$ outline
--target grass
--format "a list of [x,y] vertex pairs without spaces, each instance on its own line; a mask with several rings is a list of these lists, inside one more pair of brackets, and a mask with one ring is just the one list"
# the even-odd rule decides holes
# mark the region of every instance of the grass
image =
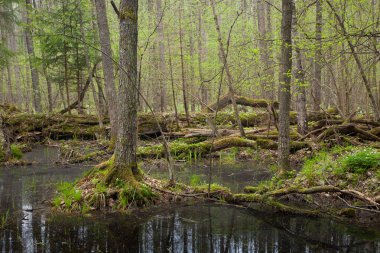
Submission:
[[329,150],[323,150],[317,153],[310,159],[306,160],[300,173],[303,176],[307,179],[310,184],[313,184],[324,181],[328,177],[334,176],[341,179],[345,179],[347,181],[358,182],[362,176],[368,172],[374,173],[377,178],[380,178],[380,152],[373,148],[365,147],[339,146]]
[[21,149],[18,145],[14,144],[12,144],[11,147],[11,151],[12,157],[18,160],[22,158],[23,157],[23,153]]
[[66,208],[66,209],[70,209],[72,206],[74,202],[79,202],[82,198],[82,193],[80,190],[76,189],[74,185],[72,183],[64,182],[59,184],[58,184],[57,188],[58,192],[58,194],[53,200],[53,205],[56,207],[60,207],[62,203],[63,202]]
[[9,208],[5,213],[1,215],[0,225],[0,229],[4,229],[8,222],[9,218]]

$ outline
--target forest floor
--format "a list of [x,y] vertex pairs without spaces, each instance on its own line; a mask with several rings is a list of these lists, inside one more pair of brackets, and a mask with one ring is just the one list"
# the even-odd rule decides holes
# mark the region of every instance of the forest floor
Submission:
[[[10,113],[4,118],[12,141],[12,159],[6,164],[27,165],[22,159],[22,153],[32,149],[34,142],[58,147],[60,151],[60,163],[77,163],[90,162],[99,164],[75,184],[64,184],[59,186],[59,193],[53,202],[56,209],[85,212],[98,209],[119,210],[129,210],[133,207],[184,200],[211,200],[255,208],[268,208],[274,211],[311,216],[326,216],[369,224],[380,222],[380,132],[378,123],[365,119],[359,118],[344,120],[333,114],[323,116],[310,123],[310,134],[300,137],[293,124],[291,137],[292,167],[296,169],[256,185],[246,188],[244,193],[234,194],[225,187],[216,184],[191,186],[178,183],[174,185],[154,179],[142,174],[142,183],[138,190],[120,183],[110,187],[105,186],[103,179],[112,160],[112,145],[107,139],[107,120],[103,128],[99,127],[97,118],[92,116],[30,115],[19,113]],[[193,115],[191,127],[186,126],[182,115],[180,123],[173,119],[172,115],[160,115],[159,122],[169,143],[172,157],[176,161],[185,161],[213,157],[218,157],[222,154],[232,154],[236,162],[257,159],[271,159],[275,165],[277,144],[277,130],[267,122],[270,117],[263,112],[241,113],[247,135],[246,139],[240,137],[230,113],[220,113],[218,120],[220,136],[214,138],[206,123],[208,116],[203,114]],[[139,132],[140,136],[138,154],[142,165],[156,159],[165,165],[165,153],[162,146],[160,133],[149,115],[139,115]]]

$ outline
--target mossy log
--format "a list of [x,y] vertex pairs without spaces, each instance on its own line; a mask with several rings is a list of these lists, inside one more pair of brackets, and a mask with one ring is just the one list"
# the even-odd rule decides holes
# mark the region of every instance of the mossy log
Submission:
[[287,195],[292,194],[308,194],[325,193],[340,192],[342,191],[338,188],[333,186],[315,186],[317,187],[305,188],[285,188],[273,191],[267,194],[270,196],[278,197]]
[[[197,156],[204,156],[209,154],[215,152],[234,147],[244,147],[257,148],[257,145],[255,141],[250,140],[238,137],[226,137],[217,139],[213,142],[209,140],[203,142],[191,144],[181,143],[170,144],[170,149],[174,157],[181,158],[187,157],[190,154],[197,154]],[[154,145],[156,146],[141,147],[138,151],[138,155],[143,158],[159,158],[164,157],[165,153],[162,145]]]
[[[262,99],[254,99],[242,96],[239,96],[235,95],[236,104],[244,106],[247,106],[255,108],[266,108],[271,105],[272,105],[276,108],[278,108],[278,102],[272,102]],[[231,98],[232,97],[228,94],[223,96],[218,100],[220,101],[209,105],[205,108],[204,112],[213,112],[217,110],[219,111],[223,109],[229,105],[232,104]]]
[[234,194],[225,200],[229,203],[235,204],[244,205],[248,204],[248,208],[249,207],[249,203],[257,203],[265,205],[265,206],[275,208],[278,212],[282,212],[284,213],[301,215],[305,216],[316,217],[320,215],[320,214],[321,213],[316,210],[311,210],[292,206],[285,204],[275,200],[272,198],[265,195],[253,193],[250,193],[246,194]]
[[331,136],[337,134],[348,135],[352,136],[353,135],[358,135],[361,139],[373,141],[380,141],[380,137],[377,136],[356,126],[356,125],[352,123],[348,123],[350,124],[336,125],[332,126],[323,131],[317,138],[318,141],[321,141],[327,139]]
[[[254,140],[257,142],[258,147],[262,148],[260,149],[277,150],[278,148],[278,143],[272,139],[258,138]],[[291,141],[290,144],[290,152],[293,153],[294,153],[302,149],[311,149],[311,147],[310,143],[306,142],[296,141]]]

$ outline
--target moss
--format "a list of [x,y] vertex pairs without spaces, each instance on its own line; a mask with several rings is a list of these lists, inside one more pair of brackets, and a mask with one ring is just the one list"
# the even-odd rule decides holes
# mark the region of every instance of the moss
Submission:
[[355,209],[351,208],[344,208],[338,211],[338,215],[343,216],[349,218],[354,218],[356,216],[356,212]]
[[263,200],[263,195],[260,194],[256,194],[253,193],[249,194],[234,194],[232,197],[232,201],[235,202],[262,202]]
[[256,139],[257,144],[260,148],[267,149],[271,149],[273,150],[278,148],[276,147],[278,147],[276,142],[272,140],[268,139]]
[[[231,192],[229,188],[225,187],[215,183],[212,183],[210,186],[210,192],[217,192],[230,194]],[[193,187],[194,191],[194,192],[201,193],[208,192],[209,187],[208,184],[203,184],[205,185],[201,185]]]
[[255,193],[259,191],[260,189],[259,187],[255,186],[246,186],[246,188],[245,186],[243,190],[244,192],[245,193]]

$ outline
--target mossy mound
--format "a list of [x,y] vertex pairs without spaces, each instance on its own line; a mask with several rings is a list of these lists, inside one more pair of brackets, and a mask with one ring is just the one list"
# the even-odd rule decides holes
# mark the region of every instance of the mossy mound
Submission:
[[149,205],[156,199],[156,195],[151,188],[141,180],[137,180],[135,179],[126,181],[117,179],[116,181],[111,184],[105,184],[107,176],[113,169],[113,157],[110,160],[98,165],[88,172],[84,176],[80,181],[72,184],[68,183],[64,183],[58,186],[58,193],[53,201],[53,205],[56,209],[69,212],[82,212],[84,213],[93,210],[108,209],[127,210],[134,207],[141,207]]

